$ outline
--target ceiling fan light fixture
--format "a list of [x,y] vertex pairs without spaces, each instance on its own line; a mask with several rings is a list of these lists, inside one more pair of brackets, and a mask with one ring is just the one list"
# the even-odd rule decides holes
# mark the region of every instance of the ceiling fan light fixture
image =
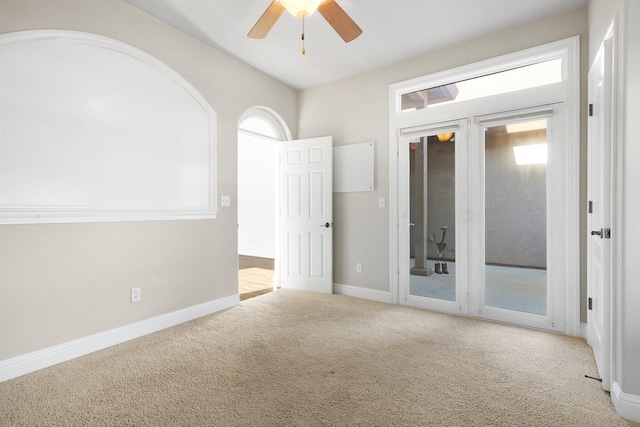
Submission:
[[301,19],[306,19],[315,12],[318,8],[322,0],[283,0],[278,2],[287,9],[286,10],[294,16]]

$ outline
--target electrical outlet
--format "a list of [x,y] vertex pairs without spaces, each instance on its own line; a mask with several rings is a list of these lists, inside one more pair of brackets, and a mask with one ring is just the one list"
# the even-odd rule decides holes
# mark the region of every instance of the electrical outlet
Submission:
[[221,206],[225,207],[229,207],[231,204],[230,196],[223,195],[222,197],[221,195]]
[[363,267],[362,263],[357,263],[356,266],[356,273],[360,273],[359,274],[363,273]]
[[141,288],[139,287],[135,288],[132,288],[131,291],[131,302],[139,302],[141,299]]

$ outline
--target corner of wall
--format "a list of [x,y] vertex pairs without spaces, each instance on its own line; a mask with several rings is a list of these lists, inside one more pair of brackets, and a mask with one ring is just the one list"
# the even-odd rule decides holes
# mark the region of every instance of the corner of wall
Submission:
[[635,422],[640,422],[640,396],[624,393],[617,382],[613,382],[611,386],[611,398],[618,414],[622,417]]

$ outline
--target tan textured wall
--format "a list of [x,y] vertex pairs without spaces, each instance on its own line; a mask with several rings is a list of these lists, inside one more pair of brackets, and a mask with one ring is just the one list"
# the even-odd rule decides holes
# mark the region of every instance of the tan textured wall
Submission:
[[485,147],[485,216],[486,232],[485,241],[486,263],[543,268],[547,267],[547,244],[546,165],[516,165],[513,150],[514,146],[546,142],[546,130],[508,134],[487,135]]
[[[586,99],[586,79],[588,43],[588,9],[585,7],[455,45],[366,73],[315,88],[301,91],[299,97],[299,137],[304,138],[332,134],[335,146],[372,140],[376,143],[375,164],[375,191],[367,193],[342,193],[334,196],[334,219],[335,223],[334,246],[334,282],[389,292],[389,211],[378,207],[378,197],[388,197],[389,191],[388,119],[389,109],[388,90],[390,84],[476,62],[577,35],[581,36],[582,100]],[[582,165],[586,165],[586,103],[583,105],[581,127]],[[583,256],[581,286],[583,297],[587,289]],[[586,176],[582,176],[581,203],[586,199]],[[355,262],[364,263],[364,274],[355,274]],[[584,229],[585,213],[579,218]],[[582,319],[586,321],[586,308]]]
[[[19,355],[237,293],[237,242],[236,167],[237,121],[248,108],[259,105],[272,108],[282,116],[295,135],[296,131],[296,92],[234,59],[207,46],[118,0],[3,0],[0,4],[0,33],[36,29],[60,29],[84,31],[116,39],[140,49],[164,62],[183,76],[208,100],[218,114],[218,194],[232,195],[232,208],[221,208],[216,220],[167,221],[0,226],[0,360]],[[142,287],[142,302],[130,304],[130,288]]]

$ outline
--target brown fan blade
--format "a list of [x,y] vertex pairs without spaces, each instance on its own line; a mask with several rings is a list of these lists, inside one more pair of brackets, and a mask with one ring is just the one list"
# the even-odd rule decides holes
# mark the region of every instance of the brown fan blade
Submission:
[[248,34],[248,37],[259,39],[265,38],[274,25],[286,9],[278,1],[274,0],[255,24]]
[[320,13],[341,37],[346,42],[350,42],[359,36],[363,31],[334,0],[326,0],[317,8]]

